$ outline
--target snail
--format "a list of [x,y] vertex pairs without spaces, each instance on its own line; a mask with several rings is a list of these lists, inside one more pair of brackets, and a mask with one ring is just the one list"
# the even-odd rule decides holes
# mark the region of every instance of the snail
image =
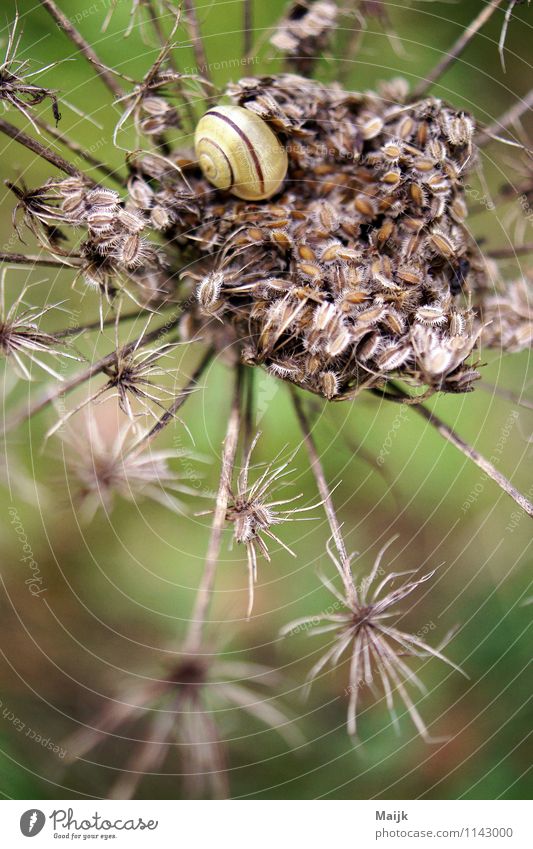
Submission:
[[195,150],[203,175],[217,188],[228,190],[237,197],[247,200],[259,200],[272,197],[280,188],[286,175],[288,167],[287,153],[272,129],[255,113],[235,104],[211,108],[200,120],[195,131]]

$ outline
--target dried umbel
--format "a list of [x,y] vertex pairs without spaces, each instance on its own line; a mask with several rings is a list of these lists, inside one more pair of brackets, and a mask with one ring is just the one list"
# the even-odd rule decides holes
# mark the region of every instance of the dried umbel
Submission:
[[117,778],[109,794],[111,798],[131,798],[144,774],[157,773],[174,747],[179,747],[185,795],[194,798],[208,796],[219,798],[228,795],[227,758],[223,739],[213,715],[213,703],[219,711],[229,706],[248,714],[262,725],[272,728],[290,745],[302,745],[303,739],[289,719],[272,699],[261,700],[261,690],[278,684],[278,675],[267,667],[249,662],[237,662],[219,658],[204,646],[201,651],[184,651],[159,677],[155,677],[131,690],[121,690],[121,701],[114,701],[102,710],[91,727],[82,728],[66,741],[69,762],[82,757],[114,732],[135,733],[129,730],[134,723],[141,723],[143,738],[136,738],[123,772]]
[[290,4],[287,14],[271,38],[272,45],[287,56],[288,63],[301,73],[310,72],[320,51],[327,47],[335,30],[339,13],[338,5],[330,0],[306,0],[302,2],[297,1]]
[[[285,75],[258,79],[248,78],[228,89],[233,100],[274,128],[284,142],[290,166],[282,191],[268,202],[255,206],[226,198],[219,214],[219,201],[193,180],[200,216],[187,216],[196,247],[209,253],[199,266],[206,271],[197,289],[200,312],[210,312],[215,302],[217,319],[230,326],[248,364],[263,365],[274,374],[327,398],[347,399],[363,388],[383,385],[390,377],[400,376],[411,383],[445,391],[467,391],[477,375],[466,363],[479,334],[479,323],[467,302],[485,287],[484,262],[465,224],[464,174],[475,159],[473,119],[430,97],[410,105],[376,94],[350,94],[297,77]],[[207,281],[217,275],[209,297]]]

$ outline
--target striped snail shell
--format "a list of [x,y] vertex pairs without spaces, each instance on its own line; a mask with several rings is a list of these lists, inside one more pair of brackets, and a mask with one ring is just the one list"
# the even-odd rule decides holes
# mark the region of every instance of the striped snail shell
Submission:
[[287,153],[272,129],[255,113],[236,105],[221,105],[210,109],[200,120],[195,131],[195,150],[203,175],[217,188],[228,190],[237,197],[247,200],[259,200],[271,197],[280,189],[288,169]]

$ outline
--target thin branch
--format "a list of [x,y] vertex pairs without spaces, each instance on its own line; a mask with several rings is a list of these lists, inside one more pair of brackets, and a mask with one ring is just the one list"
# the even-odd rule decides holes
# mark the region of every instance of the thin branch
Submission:
[[428,90],[441,78],[448,69],[457,59],[477,33],[492,16],[498,8],[502,4],[503,0],[492,0],[489,4],[483,7],[477,16],[461,34],[451,49],[447,51],[442,59],[414,89],[412,95],[413,100],[424,96]]
[[103,321],[99,319],[84,325],[79,325],[52,332],[55,338],[66,338],[77,335],[83,332],[90,332],[94,330],[100,330],[109,326],[116,326],[117,322],[124,322],[137,319],[142,317],[146,318],[146,310],[139,310],[117,315]]
[[98,75],[114,96],[118,99],[124,95],[124,91],[115,78],[109,69],[102,65],[98,57],[91,46],[83,37],[74,26],[67,16],[61,11],[53,0],[40,0],[41,3],[56,22],[61,30],[63,30],[87,60],[96,70]]
[[[438,431],[440,435],[454,446],[473,462],[520,506],[529,516],[533,517],[533,504],[514,487],[508,479],[495,468],[493,464],[462,439],[456,432],[431,411],[420,404],[415,404],[411,407]],[[388,394],[387,399],[401,403],[410,396],[398,386],[394,385],[397,398]]]
[[485,255],[493,259],[498,259],[513,258],[517,256],[526,255],[533,252],[533,243],[526,243],[526,244],[509,247],[503,247],[485,251]]
[[70,176],[78,178],[90,183],[96,185],[95,181],[84,174],[78,169],[58,154],[31,137],[14,125],[0,118],[0,131],[9,137],[27,148],[32,152],[49,162],[57,168]]
[[522,117],[523,114],[533,107],[533,88],[528,93],[515,104],[503,113],[502,115],[486,128],[481,129],[479,134],[476,138],[476,143],[479,148],[492,141],[495,134],[511,126]]
[[67,270],[73,266],[56,259],[42,257],[37,255],[29,255],[17,253],[0,253],[0,262],[5,263],[54,268]]
[[243,55],[246,56],[251,52],[253,36],[253,9],[252,0],[242,0],[243,4]]
[[295,411],[299,422],[310,461],[310,465],[320,494],[331,531],[334,543],[338,553],[342,569],[341,576],[348,592],[353,590],[350,562],[342,535],[341,527],[337,518],[331,494],[312,434],[311,428],[299,396],[294,387],[289,386]]
[[483,381],[477,383],[478,387],[486,392],[499,397],[505,400],[510,401],[515,404],[529,410],[533,410],[533,402],[526,398],[523,398],[521,394],[513,392]]
[[[162,28],[160,20],[154,8],[152,0],[148,0],[146,7],[150,23],[159,42],[161,47],[165,47],[168,41]],[[195,115],[193,107],[187,97],[182,96],[183,103],[192,128],[196,126],[197,119]],[[177,64],[172,51],[169,51],[167,58],[168,63],[175,73],[180,73],[180,69]]]
[[183,0],[183,7],[186,13],[186,19],[198,68],[196,70],[210,81],[212,80],[204,47],[203,40],[194,4],[194,0]]
[[208,349],[195,370],[189,379],[186,385],[182,388],[172,404],[150,430],[139,439],[131,449],[130,454],[138,454],[148,446],[170,422],[174,420],[178,411],[183,405],[191,393],[195,388],[202,375],[212,358],[214,353],[214,349]]
[[195,651],[201,644],[203,627],[206,619],[212,592],[220,548],[223,528],[225,524],[233,469],[236,455],[241,419],[243,367],[239,365],[236,371],[234,394],[224,444],[220,479],[210,538],[203,575],[199,586],[185,643],[185,651]]
[[148,344],[166,334],[176,327],[182,315],[178,315],[153,331],[128,343],[106,355],[87,369],[43,393],[38,399],[28,406],[21,408],[9,419],[0,432],[0,436],[16,428],[35,415],[40,412],[60,397],[64,396],[96,375],[117,362],[118,358],[126,356],[138,346],[142,340],[143,345]]
[[73,153],[78,156],[105,176],[114,181],[122,187],[124,186],[125,180],[121,175],[104,163],[97,159],[88,151],[72,139],[58,131],[55,127],[37,116],[33,117],[34,122],[50,136],[66,147]]

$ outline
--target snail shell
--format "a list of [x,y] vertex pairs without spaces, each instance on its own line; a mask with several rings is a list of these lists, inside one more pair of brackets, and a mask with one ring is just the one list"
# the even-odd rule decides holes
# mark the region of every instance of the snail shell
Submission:
[[273,131],[258,115],[242,107],[229,105],[213,107],[200,120],[195,131],[195,150],[203,174],[217,188],[228,190],[237,197],[247,200],[258,200],[272,197],[280,188],[288,170],[288,159],[286,151]]

